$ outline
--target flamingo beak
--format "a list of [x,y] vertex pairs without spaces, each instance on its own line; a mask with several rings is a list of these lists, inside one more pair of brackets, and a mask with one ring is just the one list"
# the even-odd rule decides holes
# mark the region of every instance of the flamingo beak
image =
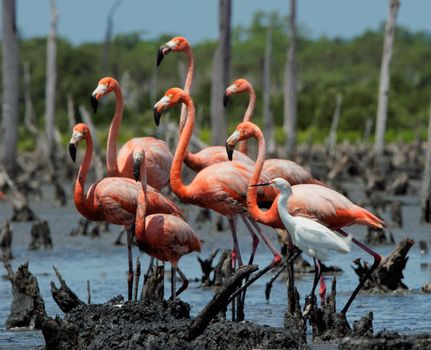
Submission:
[[161,112],[159,112],[157,107],[156,105],[153,109],[153,114],[155,123],[157,127],[159,126],[161,117]]
[[229,101],[229,97],[230,97],[225,91],[223,98],[223,106],[226,107],[227,107]]
[[168,54],[169,54],[173,47],[177,46],[175,45],[177,44],[172,41],[169,41],[169,42],[159,47],[157,54],[157,66],[161,66],[160,65],[164,57]]
[[76,144],[74,143],[69,143],[69,153],[73,161],[74,163],[76,159]]
[[90,98],[91,105],[94,113],[96,114],[97,113],[98,105],[98,101],[97,99],[93,94]]
[[134,159],[133,162],[133,173],[135,181],[137,181],[138,182],[140,178],[140,166],[141,160],[139,159]]
[[226,150],[229,161],[232,161],[233,159],[234,146],[231,146],[227,141],[226,143]]

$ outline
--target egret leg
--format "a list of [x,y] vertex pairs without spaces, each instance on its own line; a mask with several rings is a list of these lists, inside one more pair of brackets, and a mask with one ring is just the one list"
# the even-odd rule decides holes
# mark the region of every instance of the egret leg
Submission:
[[176,292],[176,296],[178,297],[182,292],[188,288],[189,282],[189,281],[185,275],[180,269],[177,265],[176,270],[180,276],[183,282],[181,286]]
[[133,267],[132,254],[132,229],[134,232],[134,225],[131,226],[133,227],[128,228],[127,231],[127,240],[128,260],[128,265],[129,269],[128,274],[128,301],[132,301],[133,278],[134,279]]
[[[361,279],[358,285],[343,308],[341,312],[342,315],[345,315],[351,304],[358,293],[363,286],[366,280],[367,280],[371,277],[372,273],[379,265],[381,260],[381,256],[377,253],[359,241],[352,237],[352,242],[369,254],[373,256],[374,262],[370,269],[365,277]],[[337,229],[338,232],[345,237],[349,235],[341,229]]]

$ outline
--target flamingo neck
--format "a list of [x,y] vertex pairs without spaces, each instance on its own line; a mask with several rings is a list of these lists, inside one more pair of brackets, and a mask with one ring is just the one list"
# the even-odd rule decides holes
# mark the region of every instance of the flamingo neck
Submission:
[[140,165],[141,183],[141,191],[138,197],[138,202],[135,221],[135,237],[138,245],[146,239],[146,234],[145,230],[146,226],[146,220],[147,198],[147,176],[145,164],[145,160],[143,158]]
[[86,205],[85,184],[89,167],[90,166],[93,150],[93,143],[92,138],[89,132],[87,132],[85,137],[86,143],[86,149],[85,153],[84,158],[79,169],[75,185],[74,196],[75,205],[77,209],[82,215],[86,216],[89,212],[89,211]]
[[[251,123],[254,112],[256,100],[256,95],[254,89],[251,85],[247,85],[247,90],[249,97],[249,102],[243,118],[243,122],[250,121]],[[244,140],[239,143],[239,146],[238,150],[243,153],[243,154],[248,155],[248,153],[247,140]]]
[[188,94],[184,96],[183,102],[187,108],[187,116],[185,125],[179,139],[179,142],[174,155],[170,175],[170,184],[173,192],[181,199],[187,196],[187,186],[184,185],[182,181],[182,171],[183,161],[185,157],[187,150],[188,145],[190,141],[193,131],[195,120],[195,110],[194,105],[189,95]]
[[262,171],[266,155],[265,141],[262,132],[258,129],[254,129],[253,136],[257,139],[258,143],[258,154],[253,175],[250,179],[248,191],[247,196],[247,204],[249,212],[253,218],[262,223],[268,225],[272,223],[274,217],[278,217],[277,206],[277,201],[274,201],[271,206],[267,211],[263,211],[258,207],[257,200],[257,194],[258,188],[249,186],[251,185],[259,183],[259,181]]
[[119,176],[119,173],[117,161],[117,144],[119,131],[121,124],[123,116],[124,102],[122,93],[121,88],[116,84],[113,91],[114,91],[116,98],[116,106],[115,113],[110,126],[107,143],[107,156],[106,154],[107,170],[108,176]]
[[[191,47],[188,47],[185,52],[186,55],[188,59],[188,69],[184,86],[184,91],[189,94],[191,93],[191,89],[194,71],[194,60],[193,53]],[[185,105],[183,104],[181,108],[181,114],[180,118],[179,131],[181,132],[183,129],[185,125],[187,116],[187,109]]]

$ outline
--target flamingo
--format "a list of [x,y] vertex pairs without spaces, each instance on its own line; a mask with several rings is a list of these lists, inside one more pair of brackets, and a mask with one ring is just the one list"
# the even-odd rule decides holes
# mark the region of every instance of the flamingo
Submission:
[[[141,180],[141,190],[139,194],[135,223],[135,231],[136,243],[140,250],[157,259],[170,262],[172,266],[171,283],[172,300],[187,288],[189,282],[185,275],[177,266],[180,258],[184,255],[194,251],[201,252],[201,244],[190,226],[180,217],[169,214],[157,214],[147,215],[147,176],[145,166],[145,161],[140,161],[140,171],[135,171],[135,181]],[[176,289],[176,272],[177,270],[183,282],[177,293]],[[134,152],[134,157],[137,158],[145,159],[145,151]]]
[[116,176],[125,177],[133,179],[133,150],[137,147],[144,147],[147,155],[146,160],[146,164],[148,175],[148,183],[159,191],[169,183],[169,173],[172,161],[172,155],[166,142],[152,137],[143,137],[133,138],[121,147],[117,155],[117,139],[123,115],[124,102],[122,92],[119,84],[113,77],[104,77],[99,82],[91,97],[91,102],[94,112],[97,112],[98,103],[101,98],[113,91],[116,97],[116,107],[109,131],[107,145],[107,170],[109,176]]
[[[290,160],[274,158],[265,160],[263,170],[272,178],[280,177],[288,181],[291,185],[311,183],[325,186],[324,183],[316,179],[306,170],[298,164]],[[236,80],[233,84],[226,88],[223,101],[225,108],[229,99],[233,94],[237,94],[247,92],[249,96],[249,103],[243,118],[243,121],[251,121],[254,113],[256,97],[255,91],[251,83],[247,79],[241,78]],[[246,141],[241,141],[239,147],[239,151],[247,154],[247,145]]]
[[[173,38],[158,49],[157,60],[157,66],[159,66],[165,56],[171,52],[184,52],[188,59],[188,69],[184,86],[184,91],[190,95],[194,70],[194,60],[191,46],[185,37],[178,36]],[[210,146],[194,154],[187,150],[184,159],[187,166],[194,171],[197,172],[210,165],[216,163],[228,161],[225,148],[221,146]],[[234,160],[245,162],[247,164],[252,165],[255,163],[247,156],[246,149],[246,145],[240,144],[240,153],[235,153]],[[181,114],[179,127],[180,133],[183,129],[186,121],[187,113],[185,105],[182,105]]]
[[[76,208],[81,215],[90,220],[95,221],[105,221],[111,223],[125,226],[128,233],[127,238],[128,259],[129,264],[128,283],[128,294],[129,300],[131,300],[133,279],[133,270],[131,246],[131,229],[135,220],[136,210],[138,203],[138,197],[140,190],[140,186],[132,179],[117,177],[107,177],[100,180],[91,185],[86,193],[85,188],[85,184],[89,167],[91,162],[93,147],[93,143],[90,131],[86,124],[80,123],[74,126],[72,136],[69,145],[69,150],[72,160],[76,161],[76,153],[77,147],[80,141],[85,140],[87,145],[84,158],[79,169],[75,185],[74,194],[74,200]],[[148,205],[147,210],[148,214],[161,213],[172,214],[179,217],[183,217],[181,210],[173,203],[167,199],[152,187],[148,186],[147,192],[148,200]],[[139,162],[139,159],[135,159],[134,162]]]
[[[343,227],[358,224],[364,225],[376,228],[383,228],[385,223],[367,210],[354,204],[347,198],[341,194],[327,187],[314,184],[299,184],[291,187],[292,194],[287,203],[288,210],[291,215],[307,217],[323,224],[331,229],[335,230],[344,236],[349,236],[342,229]],[[259,127],[251,122],[244,122],[239,124],[233,134],[228,138],[226,147],[230,158],[236,143],[253,137],[257,139],[258,143],[258,155],[255,169],[253,175],[250,179],[250,184],[247,195],[247,204],[249,213],[256,221],[275,228],[280,228],[284,229],[284,225],[280,216],[278,208],[279,203],[278,199],[273,202],[271,206],[267,211],[263,211],[258,207],[256,197],[257,187],[251,186],[258,183],[262,171],[265,158],[265,142],[263,134]],[[374,262],[371,268],[369,276],[377,267],[381,260],[381,256],[354,238],[352,238],[352,242],[374,257]],[[362,287],[365,280],[361,280],[343,309],[342,314],[346,313],[351,303],[356,295]],[[249,281],[253,282],[253,278]],[[256,275],[257,278],[261,276]]]
[[[179,143],[175,152],[170,175],[170,183],[172,191],[183,201],[213,210],[222,215],[228,217],[234,244],[232,252],[232,264],[237,260],[239,265],[243,265],[238,244],[234,218],[240,214],[253,238],[253,247],[251,261],[259,241],[249,224],[248,220],[258,226],[247,214],[246,201],[246,196],[249,180],[253,172],[253,167],[239,161],[225,162],[210,165],[200,171],[189,185],[185,185],[182,180],[182,164],[193,130],[195,119],[195,110],[193,102],[188,93],[179,88],[171,88],[165,94],[154,106],[154,117],[157,125],[163,111],[183,102],[187,108],[187,116],[184,128],[180,136]],[[263,232],[259,231],[261,237],[274,256],[271,266],[278,265],[281,260],[280,256]],[[272,202],[276,194],[273,189],[267,188],[272,191],[259,191],[257,195],[261,202]],[[264,173],[262,179],[267,177]]]

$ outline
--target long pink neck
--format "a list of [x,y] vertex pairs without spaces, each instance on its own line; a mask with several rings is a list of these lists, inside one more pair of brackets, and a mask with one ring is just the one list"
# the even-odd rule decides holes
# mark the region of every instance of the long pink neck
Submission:
[[117,144],[119,131],[121,124],[123,115],[124,103],[121,88],[116,84],[113,90],[115,92],[116,100],[116,106],[115,113],[110,126],[107,143],[107,156],[106,154],[107,170],[108,176],[118,176],[119,174],[118,166],[117,161]]
[[194,105],[188,93],[183,99],[183,103],[187,106],[187,117],[185,126],[180,136],[179,142],[175,152],[172,164],[170,175],[170,184],[173,192],[181,199],[187,197],[187,186],[184,185],[182,181],[182,170],[183,162],[193,131],[195,120],[195,110]]
[[[184,86],[184,90],[187,94],[191,95],[191,89],[194,71],[194,59],[192,50],[190,46],[189,45],[185,51],[184,51],[187,56],[188,60],[188,69]],[[185,105],[183,104],[181,108],[180,124],[180,133],[185,125],[187,114],[187,109]]]
[[[251,85],[252,84],[248,84],[246,92],[247,91],[249,95],[249,102],[243,118],[243,122],[250,121],[251,123],[254,112],[256,100],[256,95],[254,89]],[[243,154],[248,155],[248,153],[247,140],[244,140],[240,142],[238,150],[243,153]]]
[[273,221],[274,215],[278,217],[278,209],[277,200],[274,200],[269,210],[265,211],[260,210],[257,203],[257,187],[251,187],[250,185],[258,184],[261,174],[266,156],[266,149],[264,137],[261,131],[257,127],[254,131],[253,135],[258,141],[258,156],[257,158],[254,172],[250,180],[249,185],[247,196],[247,204],[249,212],[254,219],[264,224],[268,225]]
[[145,233],[146,221],[147,197],[146,192],[147,194],[147,175],[146,171],[145,162],[142,158],[140,167],[141,183],[141,187],[142,189],[138,197],[138,202],[135,221],[135,237],[138,244],[146,239]]
[[86,149],[84,158],[79,169],[75,185],[74,195],[74,199],[76,207],[81,214],[85,216],[90,213],[89,209],[86,205],[85,184],[89,167],[90,166],[93,150],[93,143],[91,135],[89,131],[85,135],[86,145]]

